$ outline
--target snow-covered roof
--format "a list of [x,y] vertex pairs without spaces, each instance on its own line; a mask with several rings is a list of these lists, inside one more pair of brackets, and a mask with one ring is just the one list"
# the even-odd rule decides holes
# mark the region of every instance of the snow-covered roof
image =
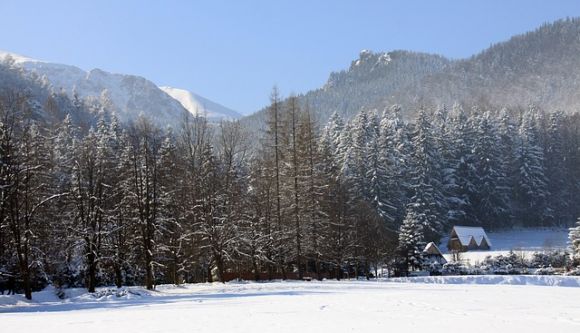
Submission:
[[428,243],[423,251],[423,252],[431,254],[437,254],[442,255],[442,253],[435,243],[433,242],[429,242],[431,243]]
[[484,238],[488,245],[492,247],[492,245],[487,235],[482,227],[453,226],[453,229],[459,240],[463,246],[468,246],[472,238],[473,238],[477,245],[480,246]]

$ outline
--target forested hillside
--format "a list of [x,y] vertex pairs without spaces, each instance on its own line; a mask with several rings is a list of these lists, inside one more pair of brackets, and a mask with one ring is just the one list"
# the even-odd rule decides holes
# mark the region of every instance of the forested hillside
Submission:
[[580,109],[580,59],[576,56],[580,51],[580,18],[561,20],[544,25],[534,31],[513,37],[508,41],[496,44],[473,57],[455,62],[445,70],[425,78],[420,84],[403,86],[394,95],[384,98],[384,105],[399,103],[408,107],[416,107],[422,104],[429,105],[449,104],[459,102],[465,105],[487,105],[497,107],[515,107],[533,104],[547,110],[560,110],[566,112],[575,112]]
[[66,94],[61,94],[57,93],[52,90],[42,82],[41,78],[33,74],[27,73],[21,68],[15,65],[13,61],[0,61],[0,91],[5,95],[4,99],[16,92],[21,96],[26,96],[27,117],[29,117],[33,120],[41,123],[60,123],[67,114],[78,124],[85,126],[94,120],[90,112],[86,112],[77,101],[71,101]]
[[[580,60],[577,55],[580,51],[580,18],[561,20],[544,25],[534,31],[516,36],[507,41],[496,44],[478,54],[466,59],[452,60],[436,55],[403,51],[381,52],[362,51],[358,59],[354,60],[348,69],[331,74],[326,84],[321,88],[300,94],[298,98],[301,104],[311,106],[320,120],[325,123],[334,112],[346,119],[352,118],[362,109],[385,109],[394,104],[401,104],[405,120],[412,120],[421,106],[431,108],[459,103],[468,108],[475,106],[482,108],[527,107],[532,104],[546,110],[559,110],[573,113],[580,109]],[[265,109],[247,117],[243,121],[254,127],[260,126],[265,121]]]
[[101,109],[96,124],[87,130],[74,124],[69,116],[59,123],[40,122],[29,116],[31,97],[19,91],[4,90],[0,99],[0,270],[18,275],[27,294],[49,283],[59,286],[86,286],[91,292],[97,285],[119,285],[171,283],[223,280],[238,276],[260,279],[310,276],[340,278],[348,274],[369,274],[382,263],[404,260],[408,266],[427,241],[438,240],[453,224],[482,225],[493,230],[518,226],[569,226],[580,213],[577,199],[580,194],[580,115],[546,111],[533,107],[523,110],[463,109],[458,104],[451,109],[419,109],[413,122],[404,121],[398,106],[384,112],[364,111],[348,122],[335,114],[327,125],[313,121],[314,109],[303,109],[295,96],[283,102],[275,89],[267,115],[266,129],[257,149],[249,149],[249,133],[237,122],[222,122],[217,130],[201,117],[185,118],[178,129],[161,129],[144,116],[124,127],[114,116]]
[[398,50],[386,53],[374,53],[367,50],[362,50],[358,59],[352,62],[348,70],[332,73],[324,86],[320,89],[308,92],[299,98],[303,105],[307,103],[313,110],[317,110],[317,116],[324,120],[328,119],[335,112],[343,117],[350,118],[362,108],[380,106],[383,99],[394,94],[402,87],[419,85],[425,77],[443,71],[453,63],[442,56]]

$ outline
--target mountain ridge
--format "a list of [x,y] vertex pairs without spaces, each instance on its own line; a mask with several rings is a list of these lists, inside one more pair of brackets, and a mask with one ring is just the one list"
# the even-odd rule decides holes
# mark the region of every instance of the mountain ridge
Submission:
[[[113,73],[97,68],[86,70],[71,65],[48,62],[0,50],[0,60],[8,61],[30,73],[37,76],[55,92],[65,92],[71,99],[80,98],[89,104],[97,103],[118,116],[120,120],[126,122],[135,119],[138,115],[143,114],[151,118],[159,124],[177,126],[187,111],[194,113],[183,106],[181,101],[170,95],[151,81],[141,76],[128,74]],[[237,112],[196,94],[189,92],[206,110],[207,114],[211,116],[210,120],[214,121],[224,118],[233,119],[241,117]]]
[[[454,60],[435,54],[397,50],[386,52],[361,51],[358,59],[353,60],[347,69],[330,73],[328,80],[323,86],[298,95],[299,101],[315,112],[319,120],[324,122],[335,112],[346,118],[350,118],[364,108],[383,110],[395,104],[401,105],[404,117],[411,118],[420,107],[436,108],[443,104],[450,105],[460,103],[467,107],[475,106],[495,108],[506,107],[511,108],[526,107],[531,104],[541,108],[571,112],[580,109],[580,56],[580,18],[566,18],[542,25],[534,30],[513,36],[506,41],[498,42],[470,57]],[[263,123],[264,108],[242,119],[253,126]]]
[[417,108],[418,104],[411,101],[420,99],[422,103],[430,105],[449,104],[456,102],[467,104],[487,104],[493,107],[524,107],[530,104],[547,109],[557,109],[570,112],[580,109],[579,81],[580,77],[580,58],[576,55],[580,53],[580,19],[574,18],[547,23],[532,31],[513,36],[508,40],[494,44],[488,48],[468,58],[459,60],[443,72],[428,76],[416,87],[406,86],[401,88],[395,96],[383,99],[383,105],[395,103]]

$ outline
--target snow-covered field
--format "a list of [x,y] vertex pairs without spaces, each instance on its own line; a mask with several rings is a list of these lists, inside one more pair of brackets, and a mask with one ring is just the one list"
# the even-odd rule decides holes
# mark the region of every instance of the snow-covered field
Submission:
[[[491,251],[470,251],[461,254],[461,260],[469,261],[472,265],[483,261],[486,256],[506,255],[511,251],[529,260],[533,253],[558,249],[565,249],[568,245],[568,229],[524,229],[522,230],[514,230],[495,232],[488,232],[487,234],[492,243]],[[443,238],[439,247],[448,261],[452,260],[452,255],[447,252],[447,239]]]
[[50,290],[35,294],[36,302],[28,303],[19,296],[0,296],[0,331],[5,332],[84,332],[140,332],[395,332],[446,332],[465,329],[471,332],[580,332],[580,278],[568,277],[550,277],[550,281],[542,282],[533,277],[496,277],[495,285],[478,284],[477,277],[462,277],[458,281],[446,276],[436,281],[421,279],[374,281],[353,281],[242,283],[189,285],[178,287],[161,285],[156,292],[147,292],[140,288],[128,288],[116,295],[116,290],[99,289],[98,298],[76,290],[68,290],[70,298],[66,301],[59,301]]

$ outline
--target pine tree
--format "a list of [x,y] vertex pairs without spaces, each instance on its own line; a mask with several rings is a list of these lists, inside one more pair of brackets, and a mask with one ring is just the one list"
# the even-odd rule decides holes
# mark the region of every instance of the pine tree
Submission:
[[498,149],[500,145],[500,140],[496,126],[490,112],[485,112],[483,115],[478,117],[476,121],[476,139],[474,142],[474,162],[476,174],[474,185],[477,190],[476,195],[471,199],[474,203],[474,213],[481,225],[492,229],[504,227],[509,217],[509,206],[508,187],[506,176],[503,172],[502,163],[502,158]]
[[519,129],[519,134],[516,151],[516,161],[517,169],[515,189],[518,219],[523,226],[531,226],[550,225],[551,213],[547,204],[549,194],[544,166],[544,155],[539,141],[539,137],[536,119],[534,115],[535,109],[532,107],[523,115]]
[[404,268],[406,272],[420,268],[423,258],[422,254],[425,246],[424,226],[426,225],[426,219],[430,219],[425,214],[421,203],[411,203],[408,208],[406,216],[399,230],[399,243],[398,250],[404,260]]
[[369,181],[369,195],[366,199],[376,211],[385,223],[395,224],[397,219],[397,208],[394,203],[400,199],[397,186],[398,184],[393,181],[392,177],[396,171],[393,153],[393,148],[390,141],[392,133],[395,129],[391,127],[391,123],[385,113],[379,123],[378,118],[372,122],[372,136],[368,145],[369,154],[368,157],[368,170],[365,176]]
[[449,209],[448,216],[451,224],[458,225],[462,225],[479,224],[474,213],[474,204],[473,200],[476,195],[476,189],[474,184],[475,176],[475,172],[473,150],[474,133],[472,123],[460,106],[456,105],[453,110],[451,121],[451,132],[450,137],[452,149],[445,149],[450,155],[446,160],[447,164],[446,171],[446,192]]
[[448,205],[447,217],[450,225],[463,224],[466,218],[465,206],[467,202],[460,192],[461,188],[458,177],[458,167],[461,161],[458,157],[458,143],[462,144],[464,123],[466,118],[463,110],[459,104],[455,104],[451,113],[445,104],[437,108],[433,116],[434,137],[436,146],[440,153],[441,159],[442,193],[445,197]]
[[321,135],[321,145],[326,145],[331,153],[338,155],[338,148],[340,144],[341,136],[344,130],[345,125],[343,120],[337,113],[333,113],[329,120],[327,124],[324,128]]
[[421,109],[415,124],[415,131],[413,137],[413,153],[410,173],[413,195],[410,201],[418,211],[417,214],[421,214],[424,218],[422,219],[426,240],[438,240],[442,234],[443,230],[447,223],[444,213],[446,209],[446,204],[445,199],[441,190],[441,182],[440,155],[435,146],[430,119],[424,110]]
[[[391,108],[391,116],[389,120],[389,128],[388,133],[383,132],[388,150],[387,157],[392,162],[392,166],[388,171],[390,175],[389,190],[387,197],[392,204],[397,208],[397,221],[396,225],[400,225],[405,215],[406,206],[408,202],[411,183],[411,169],[409,166],[412,156],[413,147],[410,141],[410,132],[408,124],[404,123],[402,120],[400,107],[396,105]],[[390,163],[386,161],[387,165]]]
[[335,116],[326,127],[321,138],[319,151],[320,159],[320,169],[321,177],[326,183],[321,199],[322,227],[322,234],[325,241],[321,246],[322,251],[326,254],[322,257],[333,266],[335,279],[340,280],[343,275],[342,267],[348,255],[349,233],[349,227],[347,217],[348,213],[349,193],[345,180],[345,175],[348,174],[350,138],[350,125],[343,125],[341,117]]
[[353,120],[351,126],[352,134],[350,144],[348,147],[348,155],[344,163],[347,167],[348,172],[345,176],[347,181],[352,185],[352,194],[359,200],[370,200],[372,196],[369,175],[370,177],[370,164],[372,160],[377,161],[378,157],[372,155],[377,155],[378,151],[373,151],[371,146],[377,135],[378,129],[376,118],[374,113],[362,109]]
[[381,208],[378,211],[379,215],[388,223],[392,225],[399,225],[402,220],[402,213],[405,200],[402,191],[402,175],[400,163],[400,159],[397,140],[397,135],[399,119],[395,108],[391,113],[389,109],[385,109],[381,118],[380,123],[379,135],[375,141],[376,156],[376,160],[373,160],[373,168],[376,180],[374,183],[378,188],[374,193],[380,193],[380,196],[376,196],[376,202],[375,206]]
[[555,225],[565,225],[574,218],[569,215],[569,208],[567,199],[568,195],[568,186],[567,182],[570,178],[567,168],[563,167],[565,159],[563,136],[563,116],[562,112],[558,111],[549,115],[549,126],[547,130],[545,157],[545,173],[547,177],[549,195],[547,204],[551,210]]
[[508,206],[507,217],[512,223],[515,215],[515,180],[517,173],[517,167],[515,149],[515,145],[517,132],[516,127],[513,123],[506,108],[499,110],[498,121],[498,143],[497,150],[500,162],[498,173],[506,176],[505,180],[498,189],[506,198],[506,202]]

